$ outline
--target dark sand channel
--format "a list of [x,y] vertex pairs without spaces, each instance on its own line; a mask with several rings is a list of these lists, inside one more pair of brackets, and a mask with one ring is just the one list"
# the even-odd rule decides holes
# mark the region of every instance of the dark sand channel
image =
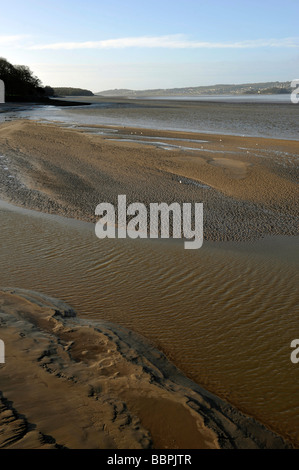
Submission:
[[207,241],[199,251],[184,250],[182,243],[162,241],[100,240],[95,237],[93,224],[16,209],[2,204],[0,213],[1,223],[1,262],[0,285],[4,287],[14,286],[37,291],[62,299],[76,309],[79,316],[86,319],[111,321],[142,334],[165,353],[186,375],[209,390],[228,400],[241,410],[257,418],[272,429],[299,444],[298,423],[299,404],[298,383],[298,367],[290,362],[290,341],[298,336],[297,293],[298,280],[296,260],[296,239],[279,237],[249,244],[217,244]]

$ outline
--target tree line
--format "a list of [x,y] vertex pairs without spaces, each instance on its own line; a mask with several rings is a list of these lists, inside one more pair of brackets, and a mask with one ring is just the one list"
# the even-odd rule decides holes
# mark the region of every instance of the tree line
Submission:
[[49,97],[68,96],[94,96],[91,91],[78,88],[73,88],[65,87],[55,88],[48,86],[42,86],[41,80],[33,74],[33,73],[26,65],[13,65],[4,58],[0,58],[0,79],[4,81],[5,87],[5,97],[6,101],[29,101],[33,99],[39,101],[46,99]]
[[43,87],[38,77],[36,77],[28,67],[24,65],[13,65],[4,58],[0,58],[0,78],[5,82],[5,95],[6,101],[23,100],[35,98],[43,98],[47,96],[47,87]]
[[55,96],[60,97],[69,96],[94,96],[93,92],[90,91],[90,90],[78,88],[68,87],[54,87],[53,89],[54,95],[51,96]]

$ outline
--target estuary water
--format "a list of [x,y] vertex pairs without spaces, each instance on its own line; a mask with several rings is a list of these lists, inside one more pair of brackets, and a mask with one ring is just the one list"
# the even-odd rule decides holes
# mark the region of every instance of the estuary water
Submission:
[[44,121],[56,121],[71,125],[102,125],[132,127],[196,132],[254,136],[284,139],[299,140],[299,104],[295,104],[280,95],[277,99],[272,97],[261,98],[227,97],[202,97],[198,99],[136,99],[92,97],[76,97],[76,101],[83,102],[91,102],[88,106],[59,107],[55,106],[35,106],[25,105],[11,110],[8,106],[0,108],[0,121],[20,119],[32,119]]

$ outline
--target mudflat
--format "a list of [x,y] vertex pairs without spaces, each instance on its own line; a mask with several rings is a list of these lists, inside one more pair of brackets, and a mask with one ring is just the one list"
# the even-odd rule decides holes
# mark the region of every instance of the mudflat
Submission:
[[126,194],[128,203],[141,202],[148,205],[152,202],[204,202],[204,237],[208,240],[243,240],[256,239],[270,234],[281,235],[297,235],[296,213],[299,191],[296,182],[298,175],[298,141],[178,132],[96,126],[83,126],[80,130],[67,128],[54,124],[45,124],[23,120],[1,124],[0,129],[0,163],[1,197],[13,203],[37,210],[59,214],[88,221],[95,221],[95,208],[101,202],[117,203],[117,195]]

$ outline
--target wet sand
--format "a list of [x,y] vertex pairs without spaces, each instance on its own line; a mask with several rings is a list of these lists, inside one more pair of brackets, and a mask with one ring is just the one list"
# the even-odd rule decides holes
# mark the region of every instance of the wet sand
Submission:
[[[81,129],[70,129],[51,124],[44,124],[27,121],[15,121],[0,125],[0,167],[1,197],[13,203],[41,211],[59,214],[87,221],[95,221],[94,211],[99,202],[110,202],[116,204],[118,194],[126,194],[128,204],[132,202],[142,202],[148,206],[152,202],[204,202],[204,239],[222,241],[227,240],[236,241],[251,240],[270,235],[297,235],[296,215],[299,191],[296,182],[298,175],[298,142],[281,140],[133,129],[89,126]],[[97,130],[102,134],[95,134]]]
[[0,366],[1,387],[0,398],[0,448],[20,449],[25,448],[145,449],[158,448],[166,449],[273,448],[284,448],[289,447],[284,441],[251,418],[244,416],[231,406],[204,390],[181,374],[162,354],[143,338],[123,328],[104,322],[85,321],[77,317],[73,309],[65,303],[31,291],[16,289],[1,289],[0,294],[0,309],[1,335],[5,342],[6,364]]

